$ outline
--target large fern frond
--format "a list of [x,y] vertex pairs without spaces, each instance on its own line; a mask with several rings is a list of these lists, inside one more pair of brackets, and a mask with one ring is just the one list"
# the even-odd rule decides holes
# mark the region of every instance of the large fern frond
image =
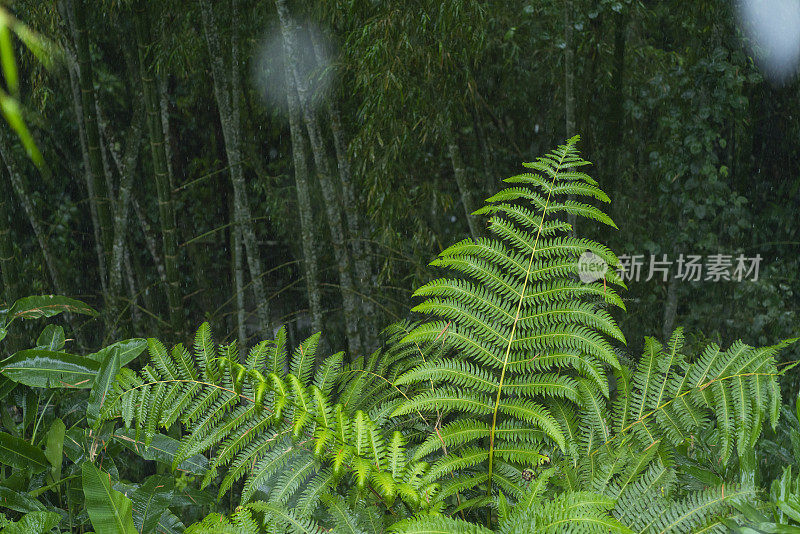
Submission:
[[653,338],[646,338],[644,353],[633,371],[623,367],[615,373],[617,389],[611,417],[603,410],[584,409],[582,413],[583,428],[610,427],[612,432],[607,439],[583,439],[583,453],[591,454],[611,441],[633,443],[641,450],[662,441],[675,446],[689,439],[697,429],[713,423],[719,434],[721,460],[726,463],[734,449],[741,452],[752,449],[766,419],[774,428],[779,414],[780,398],[776,357],[778,351],[796,340],[788,340],[775,346],[755,348],[738,341],[725,351],[712,343],[696,358],[689,359],[682,353],[684,338],[681,328],[675,330],[666,348]]
[[625,365],[615,372],[616,384],[611,411],[600,395],[586,393],[580,416],[581,439],[571,458],[561,462],[560,484],[571,489],[588,488],[613,500],[612,515],[638,532],[724,532],[723,520],[734,512],[733,507],[754,497],[755,488],[725,483],[698,491],[678,491],[677,474],[671,461],[680,446],[690,443],[698,433],[714,431],[718,460],[724,464],[736,449],[741,455],[752,449],[766,419],[776,424],[780,399],[776,356],[779,350],[796,340],[788,340],[772,347],[754,348],[738,341],[724,351],[712,343],[698,357],[690,358],[683,354],[684,340],[682,329],[676,329],[666,346],[651,338],[646,339],[644,352],[633,370]]
[[[389,433],[375,421],[386,416],[382,401],[401,394],[397,387],[379,374],[393,369],[382,362],[380,354],[343,366],[341,353],[331,356],[315,369],[318,333],[301,343],[289,359],[283,329],[279,331],[274,341],[260,342],[249,353],[243,365],[229,346],[218,347],[212,340],[208,323],[198,329],[192,354],[180,344],[169,351],[157,340],[148,340],[151,362],[138,372],[122,369],[102,409],[101,421],[119,417],[147,447],[158,431],[180,423],[183,436],[173,461],[173,467],[198,454],[211,455],[202,482],[203,487],[217,483],[219,497],[241,481],[241,497],[243,504],[258,497],[267,498],[272,505],[296,507],[308,518],[349,473],[360,491],[373,490],[390,508],[397,499],[415,510],[427,508],[438,486],[436,479],[429,476],[429,464],[408,457],[405,438],[400,432]],[[409,366],[404,357],[394,357],[395,365],[404,370]]]
[[[608,312],[597,307],[597,300],[624,309],[623,303],[612,286],[624,286],[614,269],[619,261],[609,249],[594,241],[573,237],[564,216],[573,215],[615,226],[599,208],[572,198],[609,199],[579,167],[589,164],[578,156],[575,137],[548,154],[524,165],[532,171],[505,180],[514,185],[489,198],[486,205],[475,213],[490,215],[488,230],[494,237],[462,241],[444,250],[432,264],[449,270],[455,277],[434,279],[414,293],[425,300],[413,309],[433,319],[416,327],[402,341],[406,344],[443,346],[444,356],[426,361],[398,378],[395,385],[414,388],[414,398],[395,409],[394,416],[417,412],[437,418],[456,411],[470,420],[465,423],[452,423],[443,429],[449,449],[463,448],[480,439],[488,443],[483,465],[489,475],[485,484],[490,494],[498,463],[530,464],[530,445],[525,454],[511,453],[524,438],[517,434],[536,435],[538,442],[565,452],[570,440],[549,405],[551,398],[579,404],[582,394],[581,384],[608,397],[606,366],[620,367],[610,339],[624,342],[624,337]],[[580,281],[582,254],[589,252],[608,266],[596,280]],[[419,450],[426,454],[435,450],[430,440]]]

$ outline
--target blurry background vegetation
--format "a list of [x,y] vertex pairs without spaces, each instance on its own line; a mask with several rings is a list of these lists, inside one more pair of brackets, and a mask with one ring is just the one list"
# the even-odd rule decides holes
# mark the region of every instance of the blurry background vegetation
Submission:
[[[621,325],[636,353],[644,335],[659,335],[683,324],[696,344],[709,340],[766,345],[796,334],[799,297],[800,101],[796,75],[764,77],[731,2],[568,0],[560,2],[381,1],[307,2],[91,0],[16,1],[7,10],[58,48],[51,66],[37,59],[23,40],[0,35],[14,47],[19,83],[5,78],[5,92],[16,97],[42,160],[27,157],[21,138],[4,125],[0,137],[0,303],[31,294],[55,293],[80,298],[102,311],[98,319],[72,319],[79,349],[94,349],[116,338],[157,335],[174,342],[185,340],[201,321],[210,320],[222,341],[266,338],[283,323],[294,340],[322,328],[329,346],[356,354],[376,348],[379,329],[408,314],[410,290],[431,276],[425,265],[444,247],[469,235],[481,237],[481,222],[467,215],[524,162],[576,133],[582,134],[581,152],[596,165],[592,173],[612,199],[610,213],[621,230],[595,237],[619,254],[762,256],[758,282],[631,281]],[[783,357],[797,360],[796,348]]]

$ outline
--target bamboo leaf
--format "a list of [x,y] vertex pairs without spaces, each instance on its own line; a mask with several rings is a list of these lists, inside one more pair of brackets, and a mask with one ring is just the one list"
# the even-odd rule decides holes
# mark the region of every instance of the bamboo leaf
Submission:
[[0,372],[6,377],[19,383],[33,387],[58,388],[90,388],[100,366],[97,362],[91,359],[66,353],[35,349],[28,349],[16,353],[0,363]]
[[144,534],[154,531],[158,527],[160,518],[168,509],[171,502],[173,479],[167,476],[155,475],[150,477],[132,493],[131,498],[133,509],[133,521],[138,531]]
[[12,20],[10,26],[12,30],[34,56],[43,64],[45,68],[51,68],[55,59],[59,58],[62,52],[54,43],[42,35],[34,31],[25,24],[20,23],[18,20]]
[[58,513],[45,511],[38,511],[28,513],[22,517],[19,521],[8,526],[2,530],[2,534],[44,534],[49,532],[61,521],[61,517]]
[[16,387],[17,383],[5,377],[0,374],[0,400],[1,400],[8,396]]
[[119,352],[120,367],[124,366],[137,358],[147,347],[147,340],[142,338],[133,338],[119,341],[102,349],[95,353],[88,354],[85,357],[100,363],[104,362],[113,351]]
[[0,463],[19,469],[30,469],[33,473],[38,473],[47,469],[50,465],[44,453],[38,448],[24,440],[0,431]]
[[26,493],[18,492],[10,488],[4,486],[0,486],[0,506],[18,512],[25,513],[37,511],[44,511],[45,507],[37,500]]
[[61,470],[63,459],[63,449],[65,434],[65,425],[61,419],[56,418],[53,422],[45,437],[45,449],[44,454],[51,466],[51,477],[53,481],[58,481],[61,477]]
[[97,312],[86,304],[81,301],[61,296],[47,295],[43,296],[32,296],[19,299],[11,306],[7,313],[7,321],[6,326],[11,323],[14,319],[35,319],[43,317],[51,317],[59,314],[63,312],[68,312],[82,314],[92,316],[96,316]]
[[54,351],[60,351],[64,347],[66,338],[65,337],[64,329],[60,326],[50,324],[46,326],[40,335],[37,340],[37,348]]
[[0,110],[8,123],[16,133],[25,148],[28,155],[40,170],[45,168],[44,160],[33,138],[22,117],[22,111],[17,100],[0,90]]
[[86,502],[86,508],[92,524],[98,533],[109,534],[137,534],[133,521],[131,500],[111,487],[110,475],[106,474],[89,462],[83,462],[82,473],[83,490]]
[[186,527],[176,515],[167,509],[162,515],[157,518],[156,531],[159,534],[181,534],[185,531]]
[[19,90],[18,71],[16,61],[14,57],[14,49],[11,37],[11,31],[6,24],[0,24],[0,63],[5,81],[8,88],[11,93],[18,97]]
[[114,347],[113,349],[105,353],[105,358],[102,362],[94,380],[89,396],[86,413],[87,415],[87,422],[91,425],[97,420],[99,413],[108,392],[113,386],[113,381],[117,374],[121,368],[120,351],[118,347]]

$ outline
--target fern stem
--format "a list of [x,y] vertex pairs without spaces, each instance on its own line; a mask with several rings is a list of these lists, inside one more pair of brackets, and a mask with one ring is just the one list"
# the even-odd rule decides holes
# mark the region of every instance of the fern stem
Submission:
[[[493,411],[492,422],[489,439],[490,443],[488,460],[487,496],[491,497],[493,469],[494,443],[499,405],[512,344],[513,344],[517,326],[520,319],[520,314],[531,272],[534,257],[536,253],[538,243],[549,204],[552,192],[548,191],[547,199],[543,208],[541,218],[530,256],[519,298],[511,331],[505,352],[503,364]],[[552,176],[552,181],[555,182],[555,179],[567,153],[566,149],[562,154],[559,163]],[[491,525],[491,511],[490,509],[487,524]]]
[[[226,388],[213,383],[205,382],[197,380],[179,379],[171,379],[167,380],[161,380],[148,382],[135,386],[130,387],[126,392],[133,391],[149,385],[180,383],[191,383],[206,386],[235,394],[240,398],[244,399],[252,403],[255,403],[255,399],[250,398],[240,393],[238,393],[233,389]],[[109,411],[116,401],[123,397],[118,395],[108,407]],[[267,407],[263,407],[266,411],[271,412]]]

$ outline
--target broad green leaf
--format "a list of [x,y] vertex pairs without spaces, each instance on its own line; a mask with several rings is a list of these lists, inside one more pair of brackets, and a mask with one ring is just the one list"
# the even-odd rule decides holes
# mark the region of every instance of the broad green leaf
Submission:
[[83,461],[84,457],[87,456],[86,435],[87,430],[81,426],[75,426],[66,431],[63,451],[67,458],[74,463],[78,464]]
[[115,347],[105,353],[105,358],[102,362],[96,375],[91,389],[87,406],[87,421],[91,426],[97,420],[101,407],[110,388],[112,388],[114,379],[121,368],[120,355],[119,347]]
[[13,524],[8,526],[1,531],[0,534],[45,534],[51,531],[61,520],[61,515],[55,512],[41,511],[26,513],[20,520]]
[[144,534],[154,531],[158,525],[160,518],[167,510],[171,502],[172,490],[174,483],[173,477],[154,475],[149,478],[130,495],[133,506],[133,515],[134,523],[138,531]]
[[17,423],[11,416],[9,410],[3,408],[0,412],[0,428],[7,430],[11,435],[19,437],[20,435],[19,425]]
[[58,388],[87,388],[91,387],[99,366],[97,362],[91,359],[66,353],[34,349],[28,349],[16,353],[7,359],[0,363],[0,373],[14,381],[33,387]]
[[53,422],[45,437],[45,449],[44,453],[51,466],[51,477],[52,481],[58,481],[61,477],[61,470],[63,459],[63,449],[65,434],[65,425],[60,418],[56,418]]
[[216,502],[216,494],[205,490],[201,490],[197,487],[194,487],[190,484],[180,490],[176,488],[173,491],[171,506],[181,508],[181,507],[204,506],[210,506]]
[[19,469],[30,469],[33,473],[38,473],[47,469],[50,465],[47,460],[43,451],[24,440],[0,431],[0,463]]
[[125,366],[139,356],[147,348],[147,340],[140,338],[133,338],[126,340],[120,341],[106,347],[95,353],[88,354],[85,357],[100,363],[104,362],[113,351],[119,351],[120,366]]
[[110,476],[89,462],[84,462],[82,466],[82,479],[86,508],[92,524],[96,532],[104,534],[137,534],[133,521],[131,500],[121,493],[115,490],[111,486]]
[[22,425],[20,428],[21,432],[21,437],[23,437],[29,428],[31,428],[38,414],[39,400],[37,392],[25,387],[21,393],[24,397],[24,402],[22,406],[23,410]]
[[54,351],[61,351],[65,344],[65,334],[63,328],[60,326],[50,324],[46,326],[37,340],[37,348]]
[[6,397],[14,390],[17,385],[17,383],[5,377],[0,374],[0,401]]
[[70,483],[81,476],[80,474],[74,474],[37,488],[28,492],[28,495],[33,498],[37,498],[48,491],[58,491],[63,486],[69,490]]
[[0,486],[0,507],[10,509],[18,512],[25,513],[37,511],[44,511],[45,507],[37,500],[26,493],[19,492],[4,486]]
[[[155,434],[149,446],[145,446],[144,437],[138,438],[135,429],[119,428],[113,437],[119,441],[127,448],[131,450],[146,460],[153,460],[171,466],[180,446],[180,441],[162,434]],[[205,473],[208,467],[208,460],[205,456],[198,454],[184,461],[178,466],[177,470],[199,475]]]
[[97,312],[86,304],[80,301],[66,297],[50,295],[48,296],[32,296],[19,299],[11,306],[7,313],[7,325],[16,319],[35,319],[43,317],[51,317],[59,314],[63,312],[68,312],[96,316]]
[[182,534],[186,528],[179,518],[175,514],[168,510],[166,510],[158,519],[155,532],[159,534]]

